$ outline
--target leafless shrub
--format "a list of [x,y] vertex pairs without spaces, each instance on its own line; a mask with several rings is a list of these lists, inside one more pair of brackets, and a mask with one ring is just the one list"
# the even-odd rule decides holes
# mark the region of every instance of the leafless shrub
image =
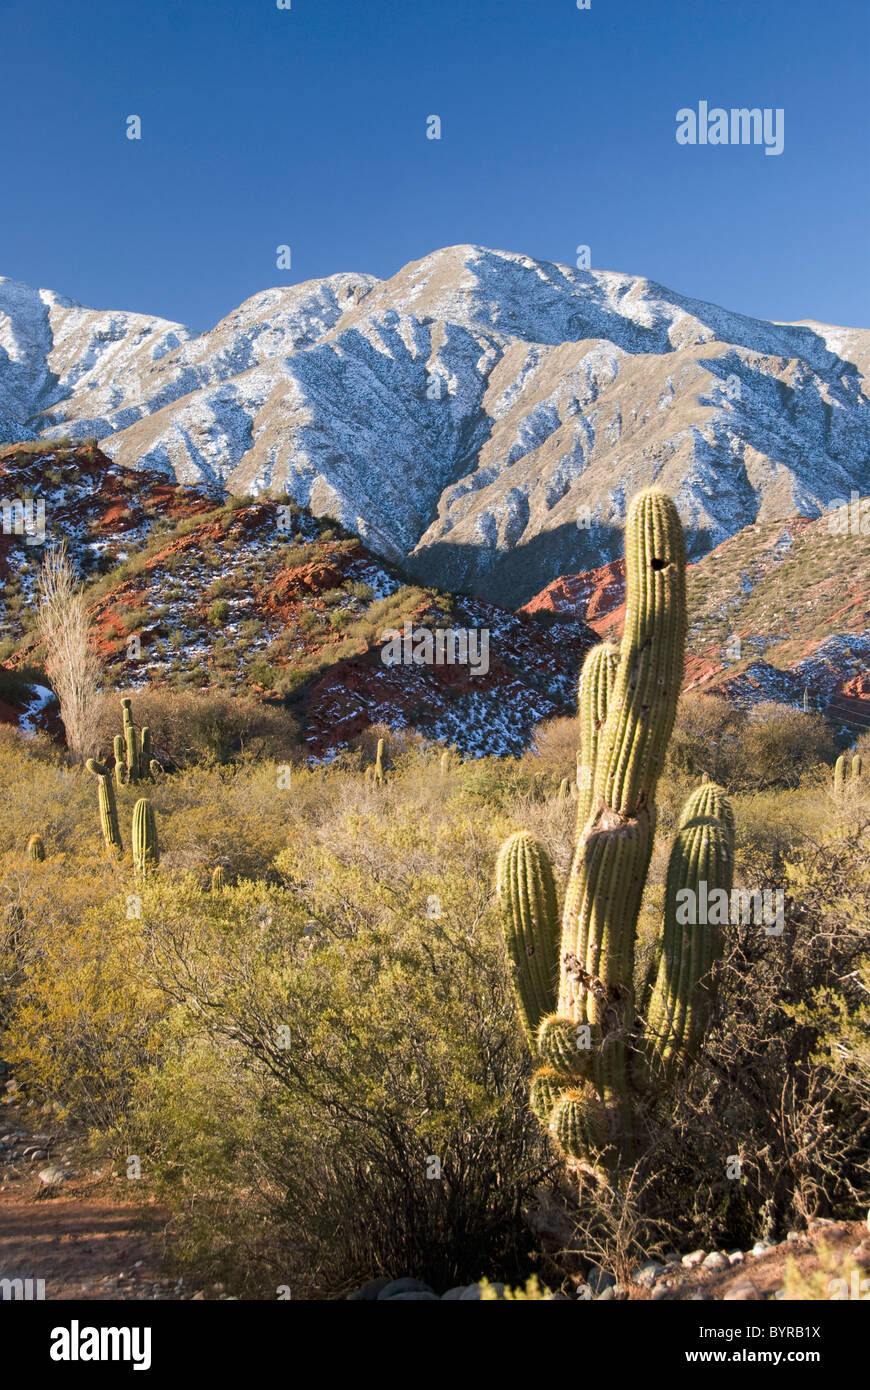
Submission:
[[47,549],[39,580],[39,608],[37,618],[37,630],[45,651],[45,669],[58,700],[68,748],[76,758],[83,761],[94,752],[97,735],[97,695],[101,669],[100,659],[92,641],[92,625],[87,611],[82,585],[78,583],[64,545]]

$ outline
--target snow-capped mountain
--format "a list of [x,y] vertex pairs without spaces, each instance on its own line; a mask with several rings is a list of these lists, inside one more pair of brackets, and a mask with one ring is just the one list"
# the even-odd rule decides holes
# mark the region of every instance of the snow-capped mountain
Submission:
[[619,556],[626,499],[653,480],[675,496],[689,532],[690,553],[698,556],[750,523],[819,512],[853,490],[870,493],[870,331],[811,323],[779,324],[751,318],[682,296],[640,277],[565,267],[509,253],[461,245],[437,251],[385,281],[352,273],[261,292],[198,338],[177,324],[139,314],[91,311],[53,294],[0,278],[0,436],[96,437],[119,464],[242,493],[282,493],[357,532],[371,549],[443,589],[464,589],[499,603],[521,604],[559,574],[591,568]]

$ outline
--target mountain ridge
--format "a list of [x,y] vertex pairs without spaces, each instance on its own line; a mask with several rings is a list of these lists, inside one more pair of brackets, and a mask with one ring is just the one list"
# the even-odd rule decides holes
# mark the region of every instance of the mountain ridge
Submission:
[[433,252],[385,279],[349,272],[255,294],[204,334],[193,336],[182,324],[121,311],[94,311],[54,294],[0,279],[0,435],[13,426],[49,439],[96,437],[119,464],[238,494],[288,493],[299,504],[339,522],[385,560],[405,566],[420,582],[515,607],[527,602],[557,574],[593,569],[617,558],[626,501],[639,488],[655,481],[675,496],[695,559],[746,525],[797,515],[817,516],[839,498],[870,491],[870,331],[804,321],[784,325],[738,314],[633,275],[576,269],[510,252],[458,245]]

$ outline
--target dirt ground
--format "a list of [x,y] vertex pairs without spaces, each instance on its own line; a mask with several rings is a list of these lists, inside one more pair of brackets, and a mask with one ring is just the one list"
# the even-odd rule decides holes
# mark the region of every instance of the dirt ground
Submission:
[[[46,1300],[82,1299],[179,1298],[183,1292],[166,1268],[166,1230],[170,1215],[152,1202],[142,1203],[126,1198],[120,1181],[106,1171],[94,1170],[68,1147],[69,1136],[55,1137],[60,1127],[47,1125],[45,1134],[32,1135],[33,1124],[23,1118],[17,1107],[6,1104],[0,1110],[0,1278],[44,1280]],[[47,1185],[39,1176],[51,1167],[63,1169],[67,1179],[55,1186]]]

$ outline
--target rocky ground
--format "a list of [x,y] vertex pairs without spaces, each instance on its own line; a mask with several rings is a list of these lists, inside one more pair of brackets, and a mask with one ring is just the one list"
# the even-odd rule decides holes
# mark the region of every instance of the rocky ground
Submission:
[[[47,1300],[230,1300],[223,1284],[198,1284],[170,1272],[170,1215],[151,1198],[136,1202],[123,1190],[129,1180],[106,1166],[90,1167],[79,1139],[49,1112],[38,1130],[16,1103],[14,1083],[7,1081],[0,1117],[0,1279],[44,1280]],[[866,1224],[818,1219],[778,1244],[762,1240],[748,1250],[672,1252],[664,1259],[649,1259],[637,1265],[626,1283],[619,1283],[611,1272],[596,1264],[583,1267],[546,1296],[549,1301],[711,1301],[765,1301],[788,1296],[784,1284],[786,1260],[807,1280],[834,1261],[839,1269],[848,1260],[870,1279],[870,1238]],[[485,1282],[460,1285],[439,1294],[422,1280],[405,1276],[374,1279],[346,1296],[352,1301],[481,1301]],[[496,1297],[504,1296],[505,1284],[490,1285]],[[553,1289],[553,1278],[540,1281]]]
[[46,1300],[169,1300],[229,1298],[220,1285],[197,1288],[168,1272],[166,1233],[170,1215],[151,1199],[136,1203],[123,1191],[126,1179],[112,1172],[108,1165],[93,1167],[85,1160],[80,1139],[49,1113],[43,1116],[39,1131],[15,1103],[14,1090],[5,1092],[0,1112],[0,1279],[43,1280]]

